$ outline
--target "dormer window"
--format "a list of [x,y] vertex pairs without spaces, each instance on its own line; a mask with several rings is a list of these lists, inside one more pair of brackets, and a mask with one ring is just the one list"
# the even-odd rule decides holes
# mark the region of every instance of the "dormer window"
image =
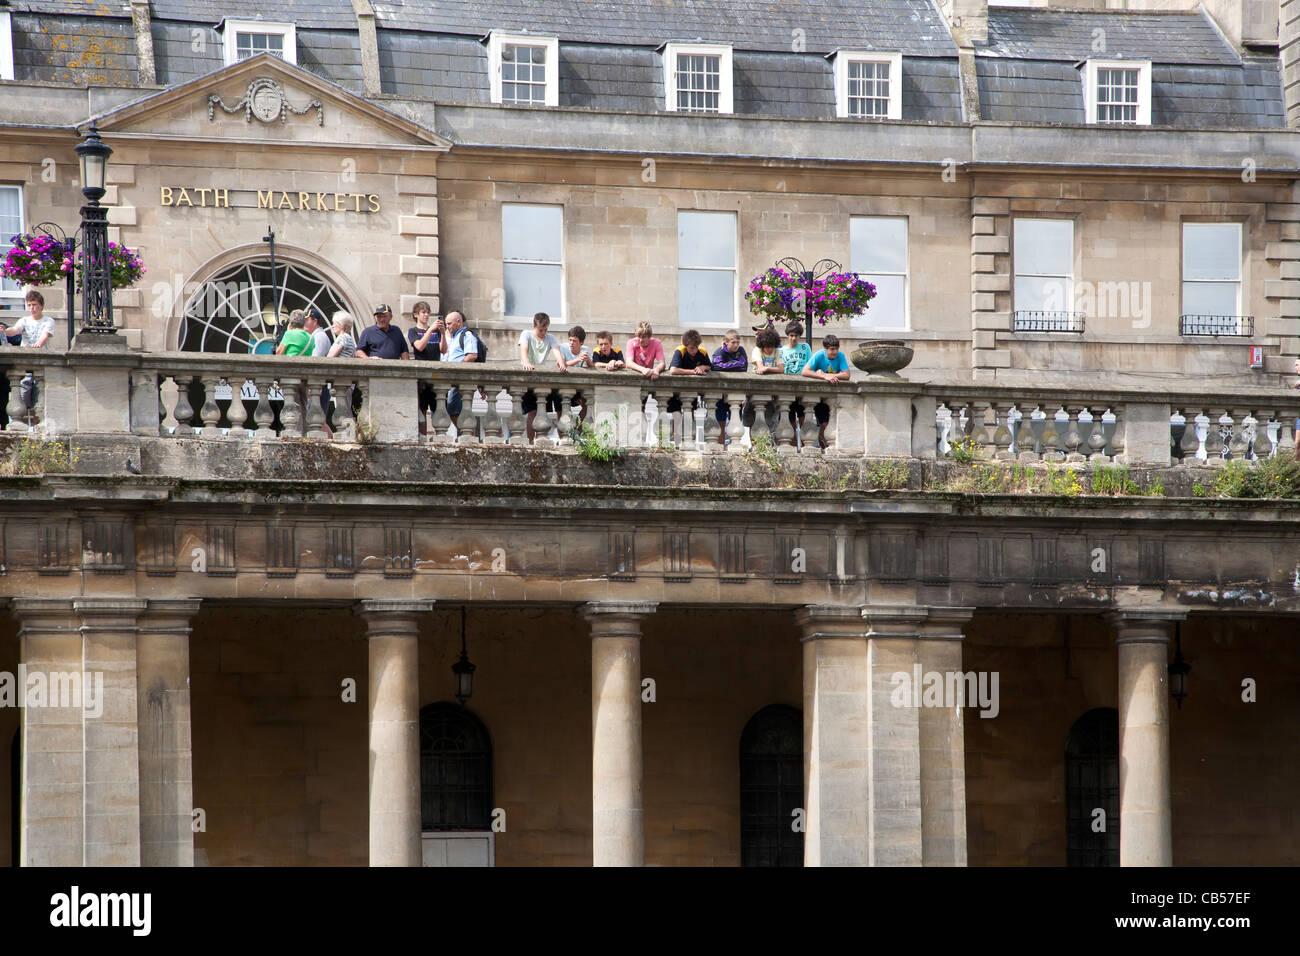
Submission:
[[666,110],[674,112],[733,113],[732,75],[732,50],[730,46],[718,44],[689,44],[672,42],[665,44],[663,52],[665,72]]
[[263,53],[271,53],[296,66],[296,26],[292,23],[274,22],[258,20],[247,20],[225,19],[220,27],[223,37],[225,64],[230,65]]
[[1084,70],[1086,121],[1091,124],[1124,125],[1151,125],[1151,62],[1145,61],[1087,60]]
[[884,53],[853,51],[838,51],[834,55],[834,70],[836,90],[836,116],[841,117],[856,118],[901,119],[901,53]]
[[558,38],[503,34],[494,32],[489,35],[490,90],[491,102],[510,105],[558,106]]

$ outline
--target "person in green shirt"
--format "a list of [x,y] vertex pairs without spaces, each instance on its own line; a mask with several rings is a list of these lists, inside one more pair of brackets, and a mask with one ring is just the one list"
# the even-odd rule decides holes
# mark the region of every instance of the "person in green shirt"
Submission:
[[289,323],[289,329],[282,338],[281,343],[275,350],[275,354],[288,356],[311,355],[313,342],[311,334],[305,330],[305,321],[306,313],[302,310],[295,310],[290,314]]

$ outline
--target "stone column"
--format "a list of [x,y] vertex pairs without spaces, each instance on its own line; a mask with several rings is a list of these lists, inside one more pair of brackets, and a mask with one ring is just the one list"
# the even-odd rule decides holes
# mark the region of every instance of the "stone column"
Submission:
[[643,818],[640,650],[641,620],[656,609],[656,603],[632,603],[602,602],[585,605],[583,615],[591,624],[592,648],[593,839],[593,866],[644,866],[644,822]]
[[118,598],[81,598],[73,601],[82,637],[84,781],[84,865],[89,866],[139,866],[141,862],[140,774],[137,689],[137,621],[147,604],[145,600]]
[[921,708],[902,691],[914,684],[919,656],[919,626],[928,614],[924,608],[908,606],[869,606],[862,611],[867,623],[867,668],[869,672],[868,714],[868,796],[869,860],[871,866],[917,866],[922,864],[922,836],[920,748]]
[[[964,772],[964,730],[963,705],[972,701],[945,699],[942,707],[922,707],[919,716],[922,864],[926,866],[967,866],[966,797]],[[922,673],[936,673],[945,675],[945,686],[966,687],[958,677],[948,681],[947,674],[962,674],[962,653],[963,627],[971,618],[974,608],[930,608],[926,619],[921,625],[918,658]]]
[[802,630],[804,754],[805,866],[833,866],[866,865],[869,860],[868,784],[869,748],[867,720],[868,686],[866,629],[860,606],[814,605],[796,611],[796,621]]
[[[21,768],[20,847],[13,847],[14,854],[21,852],[21,866],[79,866],[83,863],[84,779],[81,708],[22,707],[21,716]],[[27,677],[39,673],[48,677],[50,672],[82,672],[82,642],[79,621],[69,600],[15,598],[10,608],[19,623],[20,673],[15,692],[25,704]]]
[[369,653],[369,736],[370,758],[369,799],[369,861],[371,866],[421,866],[421,792],[419,738],[418,615],[432,611],[433,601],[363,600],[356,611],[366,623]]
[[193,866],[193,786],[189,649],[190,622],[202,602],[195,600],[150,600],[141,620],[137,638],[137,696],[139,741],[141,864],[145,866]]
[[1113,612],[1107,616],[1117,630],[1119,692],[1120,866],[1172,866],[1171,787],[1169,720],[1168,647],[1172,625],[1186,617],[1186,612],[1153,609]]

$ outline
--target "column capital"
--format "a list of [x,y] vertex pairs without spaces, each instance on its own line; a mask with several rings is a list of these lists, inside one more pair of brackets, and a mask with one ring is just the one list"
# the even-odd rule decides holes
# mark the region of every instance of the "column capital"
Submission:
[[795,623],[804,630],[801,642],[828,639],[866,640],[866,627],[863,620],[864,607],[854,604],[844,605],[818,604],[801,607],[795,610]]
[[1117,631],[1116,644],[1143,643],[1156,643],[1169,644],[1171,625],[1185,620],[1188,615],[1188,610],[1173,608],[1136,608],[1132,609],[1119,609],[1107,612],[1104,617]]
[[364,617],[368,615],[401,613],[408,614],[430,613],[435,603],[433,599],[417,600],[363,599],[354,606],[354,613]]
[[[19,622],[21,631],[60,629],[60,622],[71,622],[75,613],[72,599],[16,597],[10,600],[10,611]],[[73,623],[67,623],[63,625],[75,630],[77,625]]]
[[589,620],[605,616],[643,616],[655,613],[659,602],[629,602],[599,601],[587,603],[581,606],[580,613]]
[[191,629],[191,620],[201,607],[202,599],[148,599],[146,608],[141,617],[140,631],[156,633],[185,631],[187,634]]
[[921,625],[929,615],[929,609],[922,606],[906,605],[869,605],[863,609],[862,615],[868,626],[867,635],[868,639],[909,638],[914,639],[918,637]]
[[975,607],[927,607],[927,618],[921,623],[919,637],[924,640],[939,640],[960,641],[964,639],[964,626],[972,619]]

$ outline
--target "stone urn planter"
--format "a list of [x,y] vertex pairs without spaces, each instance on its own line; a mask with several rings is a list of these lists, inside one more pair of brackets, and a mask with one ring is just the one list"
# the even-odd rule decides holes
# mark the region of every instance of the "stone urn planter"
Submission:
[[902,340],[869,340],[861,343],[850,355],[851,362],[858,369],[876,376],[898,378],[897,372],[911,363],[915,351]]

